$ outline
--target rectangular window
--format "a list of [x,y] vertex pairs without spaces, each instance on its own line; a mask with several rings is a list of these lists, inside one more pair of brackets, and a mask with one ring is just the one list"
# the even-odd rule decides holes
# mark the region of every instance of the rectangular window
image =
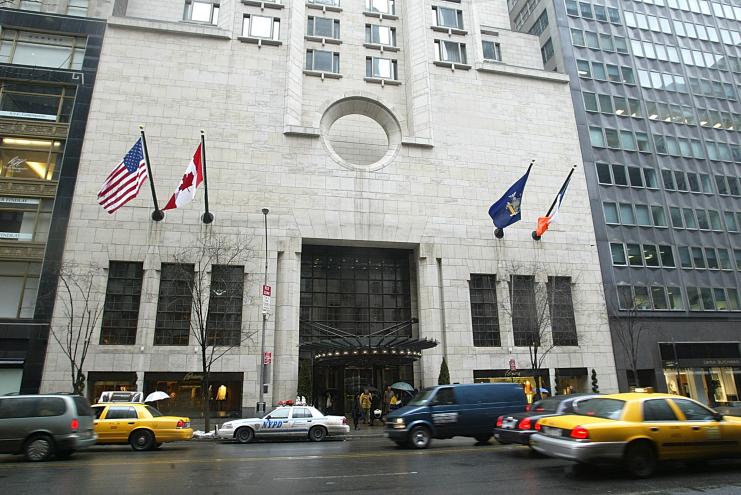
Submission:
[[590,3],[583,2],[579,2],[579,7],[581,16],[584,18],[588,19],[592,19],[593,17],[592,8]]
[[610,247],[611,251],[613,265],[623,266],[627,264],[627,262],[623,243],[610,243]]
[[615,203],[609,202],[604,202],[603,205],[604,214],[605,218],[605,222],[608,224],[619,224],[619,220],[617,206]]
[[432,9],[435,14],[435,18],[436,26],[457,29],[464,29],[463,18],[463,11],[445,7],[436,6],[432,6]]
[[656,246],[651,244],[643,244],[643,254],[646,267],[659,267],[660,265],[658,256],[658,252]]
[[607,22],[608,20],[607,13],[605,7],[601,5],[594,5],[594,11],[595,17],[598,21]]
[[599,62],[591,62],[592,70],[594,79],[605,81],[607,78],[605,70],[604,64]]
[[681,291],[680,287],[667,287],[667,292],[669,307],[669,309],[674,310],[680,310],[684,308]]
[[84,17],[87,16],[88,10],[88,6],[89,0],[69,0],[67,8],[67,15],[78,16]]
[[643,266],[642,251],[640,245],[636,244],[630,244],[626,244],[628,260],[628,264],[631,266]]
[[692,192],[698,193],[701,192],[699,178],[697,174],[693,172],[687,172],[687,178],[689,189]]
[[729,232],[738,232],[738,227],[734,212],[724,211],[724,216],[726,227]]
[[685,227],[690,230],[696,230],[698,227],[697,221],[693,209],[689,208],[683,208],[683,212]]
[[593,49],[599,49],[600,47],[597,34],[587,30],[584,34],[585,38],[585,42],[587,47]]
[[47,242],[54,200],[49,199],[24,198],[3,196],[0,200],[0,240],[14,242]]
[[643,178],[640,167],[628,167],[628,173],[630,181],[632,187],[644,187]]
[[540,336],[536,317],[537,311],[535,296],[535,282],[533,276],[524,276],[512,275],[510,283],[510,302],[512,309],[512,321],[515,346],[528,346],[535,345],[540,343]]
[[37,295],[41,263],[32,263],[16,261],[1,261],[0,266],[0,309],[0,318],[33,318]]
[[596,164],[599,183],[604,184],[612,184],[612,181],[610,173],[610,167],[608,163],[597,162]]
[[620,144],[622,148],[627,151],[636,151],[636,144],[635,137],[631,131],[621,130],[620,133]]
[[436,56],[438,61],[456,63],[467,64],[466,47],[464,43],[441,40],[435,40],[436,50]]
[[553,344],[559,346],[578,346],[578,341],[573,306],[571,286],[571,277],[548,277],[547,291],[553,339]]
[[579,77],[590,78],[591,76],[591,68],[589,62],[584,60],[577,60],[577,69]]
[[4,63],[77,70],[81,70],[83,62],[87,38],[66,36],[54,34],[8,29],[3,29],[0,42],[0,63]]
[[681,211],[680,207],[670,207],[670,217],[673,228],[680,229],[684,228]]
[[693,264],[696,269],[705,269],[706,265],[704,257],[703,250],[701,247],[691,247],[690,249],[692,254]]
[[680,265],[682,268],[689,269],[693,268],[692,259],[690,252],[689,247],[685,246],[679,246],[678,251],[680,259]]
[[366,0],[366,12],[373,12],[391,15],[395,15],[395,0]]
[[643,132],[636,131],[635,134],[637,146],[639,152],[650,152],[651,150],[649,141],[647,133]]
[[219,3],[205,0],[186,0],[185,5],[184,20],[207,23],[215,25],[218,24],[219,7]]
[[623,81],[618,66],[610,64],[606,64],[608,80],[612,82],[618,82],[618,83]]
[[553,43],[551,38],[548,38],[541,48],[541,55],[543,64],[547,64],[548,61],[553,57],[554,53]]
[[658,248],[662,266],[666,268],[675,268],[675,263],[671,246],[667,245],[659,245]]
[[246,14],[243,19],[243,27],[242,36],[267,39],[278,40],[279,38],[280,26],[280,19],[271,17],[250,14]]
[[607,7],[608,14],[609,16],[610,22],[615,24],[619,24],[621,23],[620,14],[618,9],[613,7]]
[[102,318],[100,345],[134,345],[136,340],[137,327],[143,278],[143,263],[136,262],[110,261],[107,286]]
[[702,308],[699,289],[695,287],[687,287],[688,298],[689,302],[689,307],[690,311],[701,311]]
[[727,249],[721,248],[717,248],[718,255],[719,265],[721,269],[726,270],[732,270],[731,260]]
[[340,21],[337,19],[326,18],[324,17],[308,16],[307,25],[307,35],[325,38],[338,39],[340,38]]
[[373,78],[379,78],[393,80],[398,80],[397,61],[378,57],[366,57],[366,77]]
[[487,60],[502,61],[501,50],[500,44],[495,42],[484,40],[483,39],[482,44],[484,59]]
[[715,306],[711,289],[709,288],[700,288],[703,309],[706,311],[712,311],[716,309]]
[[705,248],[705,253],[707,264],[708,269],[717,269],[719,268],[715,250],[714,248]]
[[335,73],[339,73],[340,69],[339,62],[339,53],[321,50],[316,50],[310,49],[306,51],[306,69],[315,71]]
[[734,249],[734,253],[736,265],[736,269],[740,271],[741,271],[741,249]]
[[698,224],[700,230],[710,230],[710,225],[706,211],[702,209],[695,209],[696,213]]
[[583,98],[586,111],[591,112],[598,112],[599,110],[597,102],[597,98],[595,94],[587,92],[583,92]]
[[585,46],[584,33],[582,30],[578,29],[571,28],[572,43],[576,46]]
[[627,285],[618,285],[617,288],[618,301],[619,309],[625,310],[629,310],[634,309],[633,298],[631,287]]
[[667,227],[667,221],[665,211],[663,206],[651,206],[651,210],[653,219],[653,222],[656,227]]
[[161,267],[160,285],[159,289],[157,313],[155,325],[154,345],[179,345],[184,346],[189,344],[192,300],[193,302],[194,264],[179,264],[163,263]]
[[67,123],[70,119],[76,91],[75,87],[56,86],[5,81],[0,84],[0,117],[7,117],[15,119],[24,119]]
[[620,148],[620,143],[617,130],[608,128],[604,129],[606,140],[607,145],[609,148],[618,149]]
[[475,347],[497,347],[501,346],[496,291],[496,275],[471,274],[469,289],[473,335],[473,342]]
[[634,286],[634,302],[636,310],[648,310],[652,309],[652,306],[648,287],[640,286]]
[[652,224],[648,206],[644,205],[636,204],[635,206],[635,210],[637,222],[639,226],[651,226]]
[[686,191],[688,190],[686,178],[684,172],[680,171],[675,171],[674,173],[675,177],[675,181],[677,190],[680,191]]
[[241,342],[242,314],[244,279],[244,266],[213,265],[211,269],[208,310],[206,326],[208,346],[239,346]]
[[634,73],[632,68],[624,66],[621,66],[622,78],[622,82],[629,85],[634,85],[635,83],[635,78]]
[[392,27],[376,25],[366,25],[366,43],[377,44],[387,46],[396,46],[396,29]]
[[579,15],[578,5],[576,1],[574,0],[566,0],[565,4],[566,4],[567,15],[574,16],[578,17]]
[[658,189],[658,182],[655,170],[650,168],[645,168],[643,169],[646,187],[650,189]]
[[601,112],[603,113],[610,114],[614,113],[611,96],[604,94],[599,94],[598,97]]

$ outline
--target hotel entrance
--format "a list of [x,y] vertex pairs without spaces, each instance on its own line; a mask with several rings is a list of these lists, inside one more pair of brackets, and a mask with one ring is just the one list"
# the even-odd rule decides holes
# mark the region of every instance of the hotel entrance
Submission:
[[417,337],[416,319],[412,315],[410,262],[413,251],[409,250],[303,245],[301,268],[300,321],[300,355],[302,362],[311,367],[311,401],[319,408],[337,414],[350,413],[353,395],[367,388],[381,392],[385,386],[402,380],[414,386],[413,362],[420,357],[422,350],[436,346],[437,342]]

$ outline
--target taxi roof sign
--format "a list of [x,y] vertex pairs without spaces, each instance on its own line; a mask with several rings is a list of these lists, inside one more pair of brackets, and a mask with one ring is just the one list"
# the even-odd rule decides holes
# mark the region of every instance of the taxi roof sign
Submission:
[[654,388],[652,387],[634,387],[633,386],[632,391],[636,393],[654,393]]

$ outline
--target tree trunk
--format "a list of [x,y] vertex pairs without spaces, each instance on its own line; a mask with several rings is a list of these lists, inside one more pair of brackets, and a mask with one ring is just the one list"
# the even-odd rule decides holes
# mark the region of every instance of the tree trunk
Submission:
[[204,376],[202,384],[203,394],[203,413],[205,424],[204,429],[205,433],[210,431],[210,403],[209,382],[209,378],[208,373],[204,373]]

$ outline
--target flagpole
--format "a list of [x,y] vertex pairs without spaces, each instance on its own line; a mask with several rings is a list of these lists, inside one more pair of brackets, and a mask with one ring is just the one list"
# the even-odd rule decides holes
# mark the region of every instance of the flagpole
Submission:
[[[496,227],[498,228],[495,228],[494,234],[497,239],[500,239],[504,237],[504,230],[500,228]],[[534,158],[530,163],[526,173],[525,175],[528,175],[532,167],[535,162]]]
[[150,163],[146,141],[144,126],[140,125],[140,130],[144,154],[151,190],[154,206],[154,210],[151,215],[152,220],[157,222],[163,220],[165,215],[163,211],[159,209],[153,176]]
[[204,189],[205,211],[202,217],[202,222],[205,224],[209,224],[214,221],[214,216],[209,210],[208,194],[207,177],[206,156],[205,147],[205,137],[204,132],[205,131],[201,130],[201,159],[203,175]]
[[[566,184],[567,184],[571,177],[577,166],[573,164],[573,166],[563,183],[559,190],[559,194]],[[551,213],[557,202],[559,195],[558,192],[552,203],[545,216],[548,217]],[[531,235],[534,240],[539,241],[542,237],[537,235],[536,231],[532,231]]]

